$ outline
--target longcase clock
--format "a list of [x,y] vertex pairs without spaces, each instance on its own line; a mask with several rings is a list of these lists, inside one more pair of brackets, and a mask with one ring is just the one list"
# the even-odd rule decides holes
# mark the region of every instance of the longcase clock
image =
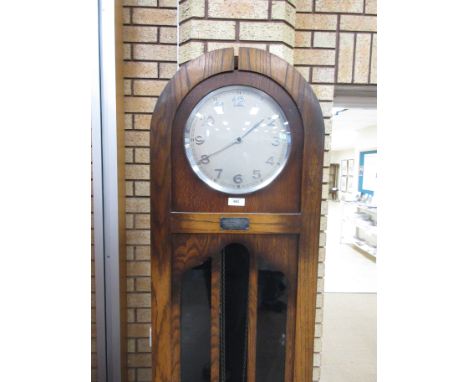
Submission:
[[231,48],[210,52],[184,65],[167,85],[158,101],[151,121],[151,233],[153,382],[311,382],[312,371],[322,178],[324,132],[321,110],[310,86],[294,68],[278,57],[261,50],[240,48],[238,58]]

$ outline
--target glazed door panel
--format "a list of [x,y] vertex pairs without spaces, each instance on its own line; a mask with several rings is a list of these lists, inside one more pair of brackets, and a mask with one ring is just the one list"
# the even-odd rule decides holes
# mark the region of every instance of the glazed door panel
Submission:
[[174,359],[173,369],[177,380],[184,382],[221,381],[241,382],[246,381],[292,381],[292,366],[295,320],[295,304],[298,239],[297,235],[272,236],[268,235],[173,235],[174,248],[172,265],[173,279],[173,334],[173,346],[179,350]]

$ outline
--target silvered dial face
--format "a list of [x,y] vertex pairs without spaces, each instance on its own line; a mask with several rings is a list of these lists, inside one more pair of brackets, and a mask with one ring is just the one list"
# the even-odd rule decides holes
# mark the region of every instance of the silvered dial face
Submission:
[[210,93],[203,98],[192,111],[186,124],[184,138],[185,152],[192,168],[199,178],[212,188],[228,194],[244,194],[253,192],[270,184],[280,173],[286,164],[291,149],[291,135],[288,121],[277,102],[264,92],[250,86],[226,86]]

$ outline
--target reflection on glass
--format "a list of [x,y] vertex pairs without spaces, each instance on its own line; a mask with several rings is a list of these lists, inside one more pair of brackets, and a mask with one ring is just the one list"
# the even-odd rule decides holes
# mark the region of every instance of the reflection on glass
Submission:
[[246,380],[247,364],[247,327],[249,264],[249,254],[245,247],[239,244],[231,244],[224,249],[221,255],[221,315],[220,324],[221,328],[220,349],[220,369],[221,381],[238,382],[242,382]]
[[258,295],[257,328],[256,381],[280,382],[284,381],[286,344],[287,302],[287,282],[284,274],[274,269],[267,263],[258,257]]
[[211,290],[211,258],[204,263],[185,272],[182,279],[181,302],[181,382],[205,382],[210,380],[210,312]]

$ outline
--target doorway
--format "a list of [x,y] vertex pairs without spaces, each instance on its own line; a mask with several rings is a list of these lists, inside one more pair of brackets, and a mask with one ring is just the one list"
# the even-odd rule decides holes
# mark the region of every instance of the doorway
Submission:
[[377,166],[378,161],[376,95],[367,91],[364,96],[355,91],[348,92],[343,96],[336,95],[333,112],[330,158],[330,175],[328,187],[328,210],[324,297],[324,305],[321,370],[321,382],[376,382],[376,307],[377,285],[377,233],[378,199]]

